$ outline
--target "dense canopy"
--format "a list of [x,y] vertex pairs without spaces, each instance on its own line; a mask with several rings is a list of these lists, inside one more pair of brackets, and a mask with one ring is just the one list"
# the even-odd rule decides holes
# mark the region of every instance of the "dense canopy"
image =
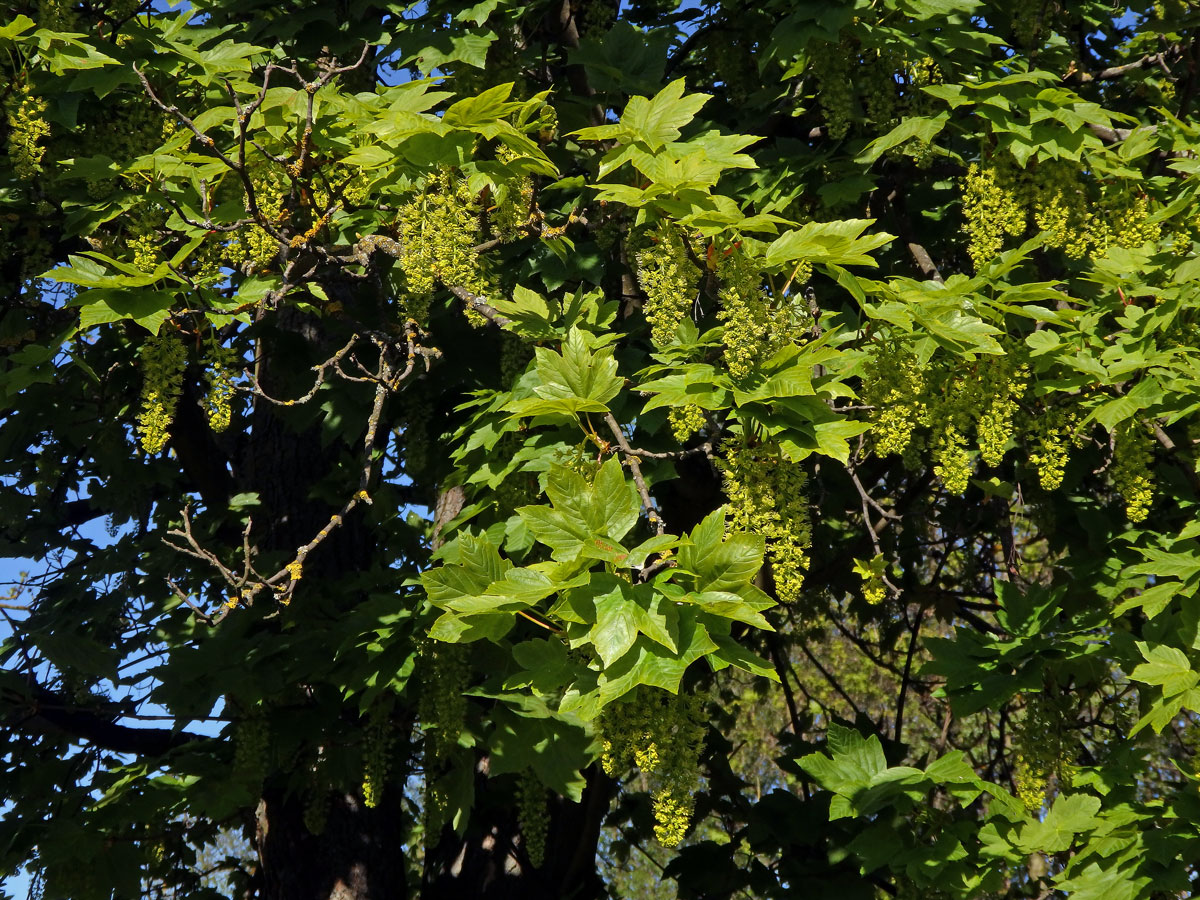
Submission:
[[1098,0],[828,0],[367,2],[203,0],[173,8],[130,0],[5,0],[0,30],[0,574],[0,867],[28,872],[37,898],[418,898],[1173,898],[1200,893],[1200,524],[1200,119],[1200,4],[1186,0],[1120,6]]

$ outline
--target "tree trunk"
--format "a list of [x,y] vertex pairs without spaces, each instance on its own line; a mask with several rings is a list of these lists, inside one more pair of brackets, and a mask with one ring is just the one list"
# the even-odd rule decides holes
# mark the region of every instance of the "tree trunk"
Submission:
[[593,765],[580,804],[556,797],[546,810],[549,818],[543,863],[535,868],[529,859],[515,811],[508,794],[489,789],[488,776],[482,772],[476,777],[475,801],[468,830],[460,837],[447,825],[437,845],[427,853],[421,900],[460,900],[467,897],[482,900],[598,900],[607,894],[595,866],[601,825],[615,791],[615,784]]
[[[305,822],[305,808],[312,800],[307,791],[296,791],[284,772],[265,786],[255,814],[255,845],[260,863],[255,897],[264,900],[402,900],[406,895],[406,816],[398,789],[386,792],[378,808],[367,809],[358,790],[344,784],[327,795],[327,823],[319,836],[311,833]],[[258,397],[239,473],[239,489],[258,494],[260,505],[254,516],[255,552],[289,557],[329,524],[340,503],[329,496],[348,496],[358,488],[356,472],[339,473],[347,456],[359,458],[361,434],[331,441],[320,423],[312,424],[308,411],[276,406]],[[324,594],[343,609],[351,609],[365,598],[343,586],[370,565],[376,546],[360,510],[355,510],[336,526],[305,562],[304,579],[293,598],[294,610]],[[261,346],[260,383],[274,398],[285,399],[305,393],[312,381],[289,383],[275,376],[272,360],[285,361],[284,371],[296,371],[296,357],[315,364],[330,357],[339,337],[323,331],[308,317],[284,309],[278,318],[281,327],[266,334]],[[358,733],[361,724],[357,708],[347,708],[343,717],[331,723],[327,733],[311,735],[312,761],[318,745],[338,742]],[[323,687],[297,684],[298,697]],[[260,622],[258,627],[278,629],[278,621]],[[271,603],[272,598],[263,594],[258,602]]]
[[[543,863],[535,868],[530,861],[508,785],[500,786],[487,776],[485,759],[478,773],[470,826],[461,837],[448,827],[426,852],[421,900],[543,900],[603,898],[605,891],[595,865],[600,828],[615,789],[612,782],[595,769],[579,804],[556,798],[548,807],[549,824]],[[318,837],[305,826],[306,792],[290,790],[284,777],[267,784],[255,814],[255,844],[260,861],[256,897],[267,900],[400,900],[407,896],[405,857],[417,848],[408,843],[412,813],[404,810],[398,789],[388,791],[378,809],[366,809],[357,790],[332,792],[326,828]],[[338,479],[337,467],[362,449],[322,436],[320,425],[300,425],[303,413],[258,399],[238,478],[239,490],[257,492],[261,504],[254,517],[258,552],[290,554],[327,524],[335,508],[314,498],[315,489]],[[264,390],[281,399],[303,394],[311,384],[282,384],[273,376],[271,359],[288,359],[287,371],[304,371],[295,358],[317,364],[337,350],[337,339],[316,329],[304,316],[282,310],[277,328],[264,335],[260,373]],[[374,544],[359,515],[351,515],[311,556],[293,604],[303,605],[307,591],[334,590],[358,571],[370,567]],[[458,486],[440,491],[435,505],[434,546],[442,542],[442,528],[462,510],[466,493]],[[346,715],[346,731],[358,729],[357,709]],[[314,743],[339,741],[338,733],[313,736]],[[337,604],[352,607],[359,597],[338,595]]]
[[406,897],[405,858],[403,812],[398,801],[385,799],[376,809],[367,809],[357,795],[331,794],[327,824],[322,835],[312,835],[304,825],[304,798],[277,790],[267,790],[257,810],[257,847],[262,868],[260,897],[264,900],[396,900]]

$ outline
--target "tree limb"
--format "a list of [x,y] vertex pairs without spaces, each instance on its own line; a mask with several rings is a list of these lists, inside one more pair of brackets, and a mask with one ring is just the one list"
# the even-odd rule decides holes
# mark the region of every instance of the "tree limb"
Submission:
[[641,471],[639,461],[620,428],[619,422],[609,413],[604,416],[606,422],[624,456],[625,461],[630,471],[650,522],[655,528],[658,535],[665,534],[665,524],[653,502]]
[[158,756],[205,738],[201,735],[169,729],[143,729],[119,724],[120,712],[103,713],[76,705],[64,695],[35,684],[26,683],[21,689],[11,685],[19,676],[4,669],[6,685],[0,691],[0,708],[5,708],[5,718],[18,728],[45,733],[59,732],[113,752]]

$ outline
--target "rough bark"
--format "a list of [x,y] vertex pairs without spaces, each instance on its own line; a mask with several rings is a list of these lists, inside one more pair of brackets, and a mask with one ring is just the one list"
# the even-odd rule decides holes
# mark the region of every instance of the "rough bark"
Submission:
[[[388,900],[405,897],[405,815],[395,790],[387,792],[377,809],[366,808],[359,793],[330,793],[327,824],[320,836],[310,833],[305,823],[305,807],[313,798],[288,788],[286,778],[267,785],[257,809],[255,845],[260,859],[257,897],[266,900]],[[345,457],[361,452],[350,437],[331,441],[308,413],[259,401],[256,406],[238,481],[240,489],[259,494],[261,506],[255,513],[256,551],[289,556],[327,524],[340,504],[328,498],[357,489],[357,482],[343,475]],[[357,511],[344,520],[305,562],[305,580],[293,601],[298,606],[316,598],[315,592],[333,592],[337,606],[350,609],[364,598],[338,587],[369,566],[376,545]],[[296,366],[297,356],[314,364],[328,357],[340,337],[321,332],[312,321],[297,314],[280,314],[285,329],[263,336],[260,376],[263,386],[274,396],[289,397],[311,386],[282,383],[274,376],[272,362],[279,359],[287,371],[305,370]],[[342,739],[336,732],[312,736],[313,744]],[[357,709],[346,713],[347,730],[355,728]],[[338,385],[334,389],[361,390],[361,385]],[[259,627],[278,627],[274,622],[262,622]]]
[[347,794],[330,794],[328,820],[322,835],[310,834],[304,823],[304,798],[285,795],[281,790],[267,790],[256,812],[258,850],[262,868],[260,897],[264,900],[389,900],[406,897],[403,815],[398,803],[386,800],[373,810],[364,807],[359,797]]
[[549,820],[543,864],[535,869],[524,846],[515,809],[508,801],[509,794],[490,789],[485,760],[476,779],[475,800],[470,827],[460,836],[447,826],[438,843],[426,856],[422,900],[460,900],[468,897],[483,900],[554,900],[569,897],[573,900],[598,900],[607,894],[595,866],[601,825],[615,791],[615,784],[596,768],[592,767],[580,804],[559,797],[548,809]]

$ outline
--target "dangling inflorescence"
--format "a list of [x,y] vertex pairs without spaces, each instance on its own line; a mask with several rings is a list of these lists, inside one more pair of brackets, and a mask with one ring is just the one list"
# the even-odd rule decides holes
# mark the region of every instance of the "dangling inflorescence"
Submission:
[[860,65],[856,74],[856,79],[863,97],[866,117],[881,132],[894,126],[901,111],[897,73],[903,69],[902,59],[889,49],[866,48],[862,52]]
[[873,605],[878,605],[886,599],[888,591],[886,580],[886,560],[882,554],[878,554],[870,560],[856,560],[853,568],[855,573],[859,575],[863,582],[862,587],[863,596],[867,603]]
[[904,453],[911,441],[916,428],[928,423],[928,407],[925,368],[911,351],[897,343],[877,346],[873,355],[868,361],[863,376],[862,399],[873,408],[871,412],[872,433],[877,453],[881,456]]
[[[523,236],[534,215],[535,207],[534,183],[531,177],[527,174],[506,178],[500,186],[500,193],[493,208],[489,210],[488,218],[493,232],[501,241],[509,242]],[[515,159],[517,154],[505,145],[497,150],[497,162],[508,163]]]
[[1029,448],[1028,452],[1029,462],[1038,472],[1040,486],[1045,490],[1054,490],[1061,486],[1066,466],[1069,460],[1071,446],[1080,446],[1084,437],[1079,432],[1080,413],[1075,409],[1064,405],[1047,404],[1042,413],[1034,418],[1028,430]]
[[51,132],[49,124],[45,117],[48,107],[47,100],[34,94],[28,82],[23,79],[15,85],[4,102],[8,129],[8,155],[14,173],[19,181],[32,181],[42,170],[42,162],[46,149],[41,143]]
[[1013,769],[1013,778],[1018,797],[1028,810],[1035,814],[1041,810],[1054,783],[1069,782],[1073,772],[1072,754],[1064,726],[1064,711],[1061,707],[1062,700],[1057,701],[1042,691],[1026,696],[1024,713],[1015,726],[1013,735],[1016,754]]
[[433,409],[429,391],[419,384],[411,387],[404,392],[401,398],[401,412],[397,423],[401,430],[404,466],[406,473],[412,478],[423,472],[431,463]]
[[237,374],[237,352],[232,348],[223,346],[214,339],[210,344],[205,366],[204,375],[208,389],[202,402],[210,426],[214,432],[221,433],[229,426],[232,416],[232,401],[236,391],[235,379]]
[[1111,241],[1119,246],[1129,248],[1141,247],[1145,242],[1156,243],[1162,237],[1162,225],[1158,222],[1150,222],[1151,206],[1150,198],[1145,192],[1131,188],[1127,183],[1123,182],[1105,192],[1105,203],[1107,215],[1102,221],[1107,225],[1111,221]]
[[692,308],[700,272],[689,258],[684,243],[684,237],[676,226],[664,220],[660,223],[651,236],[651,245],[637,254],[637,278],[646,296],[644,312],[652,330],[651,338],[656,347],[664,347],[674,342],[676,330]]
[[978,372],[981,400],[976,425],[977,439],[981,457],[986,464],[994,467],[1000,464],[1007,446],[1014,436],[1014,420],[1019,408],[1019,402],[1026,390],[1029,373],[1028,367],[1021,363],[1013,352],[997,357],[988,357],[986,361],[981,360]]
[[511,389],[525,372],[530,362],[534,357],[534,352],[530,344],[511,332],[503,332],[500,339],[500,370],[501,384],[507,388]]
[[862,396],[870,405],[876,453],[904,455],[906,465],[915,466],[924,439],[914,439],[918,427],[929,427],[928,445],[936,473],[951,493],[965,492],[973,469],[969,438],[973,430],[981,459],[989,466],[998,466],[1016,433],[1016,420],[1028,385],[1029,371],[1020,348],[1011,348],[1006,354],[969,361],[922,365],[912,352],[900,346],[885,344],[878,346],[864,367]]
[[[257,224],[244,227],[236,231],[224,250],[224,255],[228,265],[247,273],[269,271],[278,261],[282,250],[279,240]],[[289,198],[291,187],[287,174],[277,166],[261,163],[250,168],[248,173],[255,202],[263,220],[277,226],[285,222],[290,217],[285,205]]]
[[[767,359],[783,346],[793,340],[795,329],[791,308],[785,306],[773,311],[769,297],[763,290],[761,273],[748,257],[737,248],[723,255],[718,266],[721,285],[719,292],[720,309],[717,317],[723,323],[724,359],[730,374],[737,378],[745,377],[757,362]],[[796,284],[803,284],[811,274],[811,264],[802,261],[791,281]]]
[[237,723],[234,734],[235,752],[233,770],[238,777],[257,786],[262,782],[268,770],[271,739],[269,725],[264,711],[261,706],[255,705]]
[[143,385],[138,428],[142,446],[146,453],[153,455],[161,451],[169,438],[169,431],[181,391],[183,373],[187,359],[187,351],[177,336],[171,332],[150,337],[142,346],[139,355],[143,371]]
[[1092,234],[1093,218],[1086,193],[1076,166],[1058,161],[1040,163],[1035,171],[1033,213],[1034,223],[1046,236],[1047,246],[1063,249],[1068,257],[1076,259],[1083,257],[1093,242]]
[[631,698],[607,706],[598,722],[602,747],[601,763],[607,774],[615,778],[635,765],[648,779],[652,795],[656,837],[663,846],[676,847],[687,833],[694,804],[694,795],[700,783],[699,759],[704,737],[703,697],[674,695],[642,685]]
[[[924,57],[913,63],[909,63],[906,67],[907,88],[906,99],[906,115],[924,117],[934,115],[936,108],[936,100],[922,89],[927,86],[936,85],[943,83],[943,75],[941,69],[931,57]],[[933,146],[927,141],[915,137],[911,142],[916,146],[910,152],[916,165],[921,168],[926,168],[932,164],[935,155]]]
[[956,401],[962,399],[966,402],[947,402],[936,405],[931,418],[932,435],[931,454],[934,471],[949,493],[961,494],[966,491],[973,468],[965,432],[969,424],[972,405],[966,397],[970,383],[965,380],[951,378],[947,390],[953,392],[948,395]]
[[1141,187],[1121,180],[1102,189],[1088,180],[1075,164],[1059,160],[1043,160],[1023,170],[1009,154],[998,153],[970,166],[963,184],[963,210],[969,253],[977,270],[1002,250],[1006,236],[1020,236],[1025,232],[1030,212],[1035,226],[1042,233],[1047,247],[1060,249],[1071,259],[1103,256],[1112,245],[1131,248],[1157,242],[1162,237],[1162,223],[1150,221],[1152,201]]
[[545,788],[538,777],[531,770],[526,770],[521,776],[517,789],[518,822],[527,854],[534,868],[540,868],[544,862],[547,836],[549,829],[549,818]]
[[421,653],[422,689],[419,706],[419,715],[426,742],[426,754],[428,759],[446,759],[457,744],[463,727],[467,701],[463,694],[468,684],[469,670],[465,645],[431,641]]
[[812,544],[806,486],[807,476],[800,466],[783,457],[777,445],[766,443],[754,446],[727,442],[722,449],[724,458],[718,462],[724,476],[726,494],[729,500],[729,529],[763,536],[766,541],[766,550],[779,601],[789,603],[799,600],[809,560],[807,549]]
[[390,713],[390,703],[377,702],[372,706],[364,736],[362,793],[366,808],[376,808],[382,798],[390,768],[392,743],[394,738]]
[[968,252],[977,270],[998,254],[1003,246],[1005,235],[1015,236],[1023,233],[1026,227],[1026,190],[1015,164],[1006,156],[970,164],[963,188],[963,214],[965,221],[965,230],[969,238]]
[[326,761],[322,747],[318,748],[315,759],[308,767],[305,789],[305,804],[303,816],[303,823],[310,834],[317,835],[323,834],[327,825],[331,795],[326,773]]
[[815,47],[810,51],[809,68],[818,81],[817,96],[829,138],[839,140],[846,136],[855,117],[855,98],[853,89],[852,62],[858,57],[856,52],[846,41],[840,44]]
[[1114,433],[1114,462],[1109,474],[1114,487],[1124,500],[1127,518],[1132,522],[1141,522],[1147,517],[1154,495],[1154,483],[1152,473],[1153,451],[1153,440],[1142,425],[1135,422],[1127,422]]
[[[487,285],[476,250],[481,230],[479,201],[465,180],[457,176],[448,168],[443,168],[429,178],[424,188],[401,208],[398,224],[403,251],[400,260],[408,290],[417,297],[410,301],[407,313],[422,324],[428,319],[428,298],[437,283],[450,287],[459,287],[478,295],[486,293]],[[486,324],[486,320],[476,311],[468,309],[466,318],[476,325]]]
[[723,94],[732,103],[741,103],[759,87],[758,69],[754,54],[755,42],[748,28],[739,26],[729,18],[716,27],[709,29],[705,41],[707,59],[717,77],[723,84]]
[[668,414],[668,422],[673,436],[680,444],[684,443],[694,434],[702,430],[707,424],[702,407],[694,404],[688,404],[677,407],[671,407]]

